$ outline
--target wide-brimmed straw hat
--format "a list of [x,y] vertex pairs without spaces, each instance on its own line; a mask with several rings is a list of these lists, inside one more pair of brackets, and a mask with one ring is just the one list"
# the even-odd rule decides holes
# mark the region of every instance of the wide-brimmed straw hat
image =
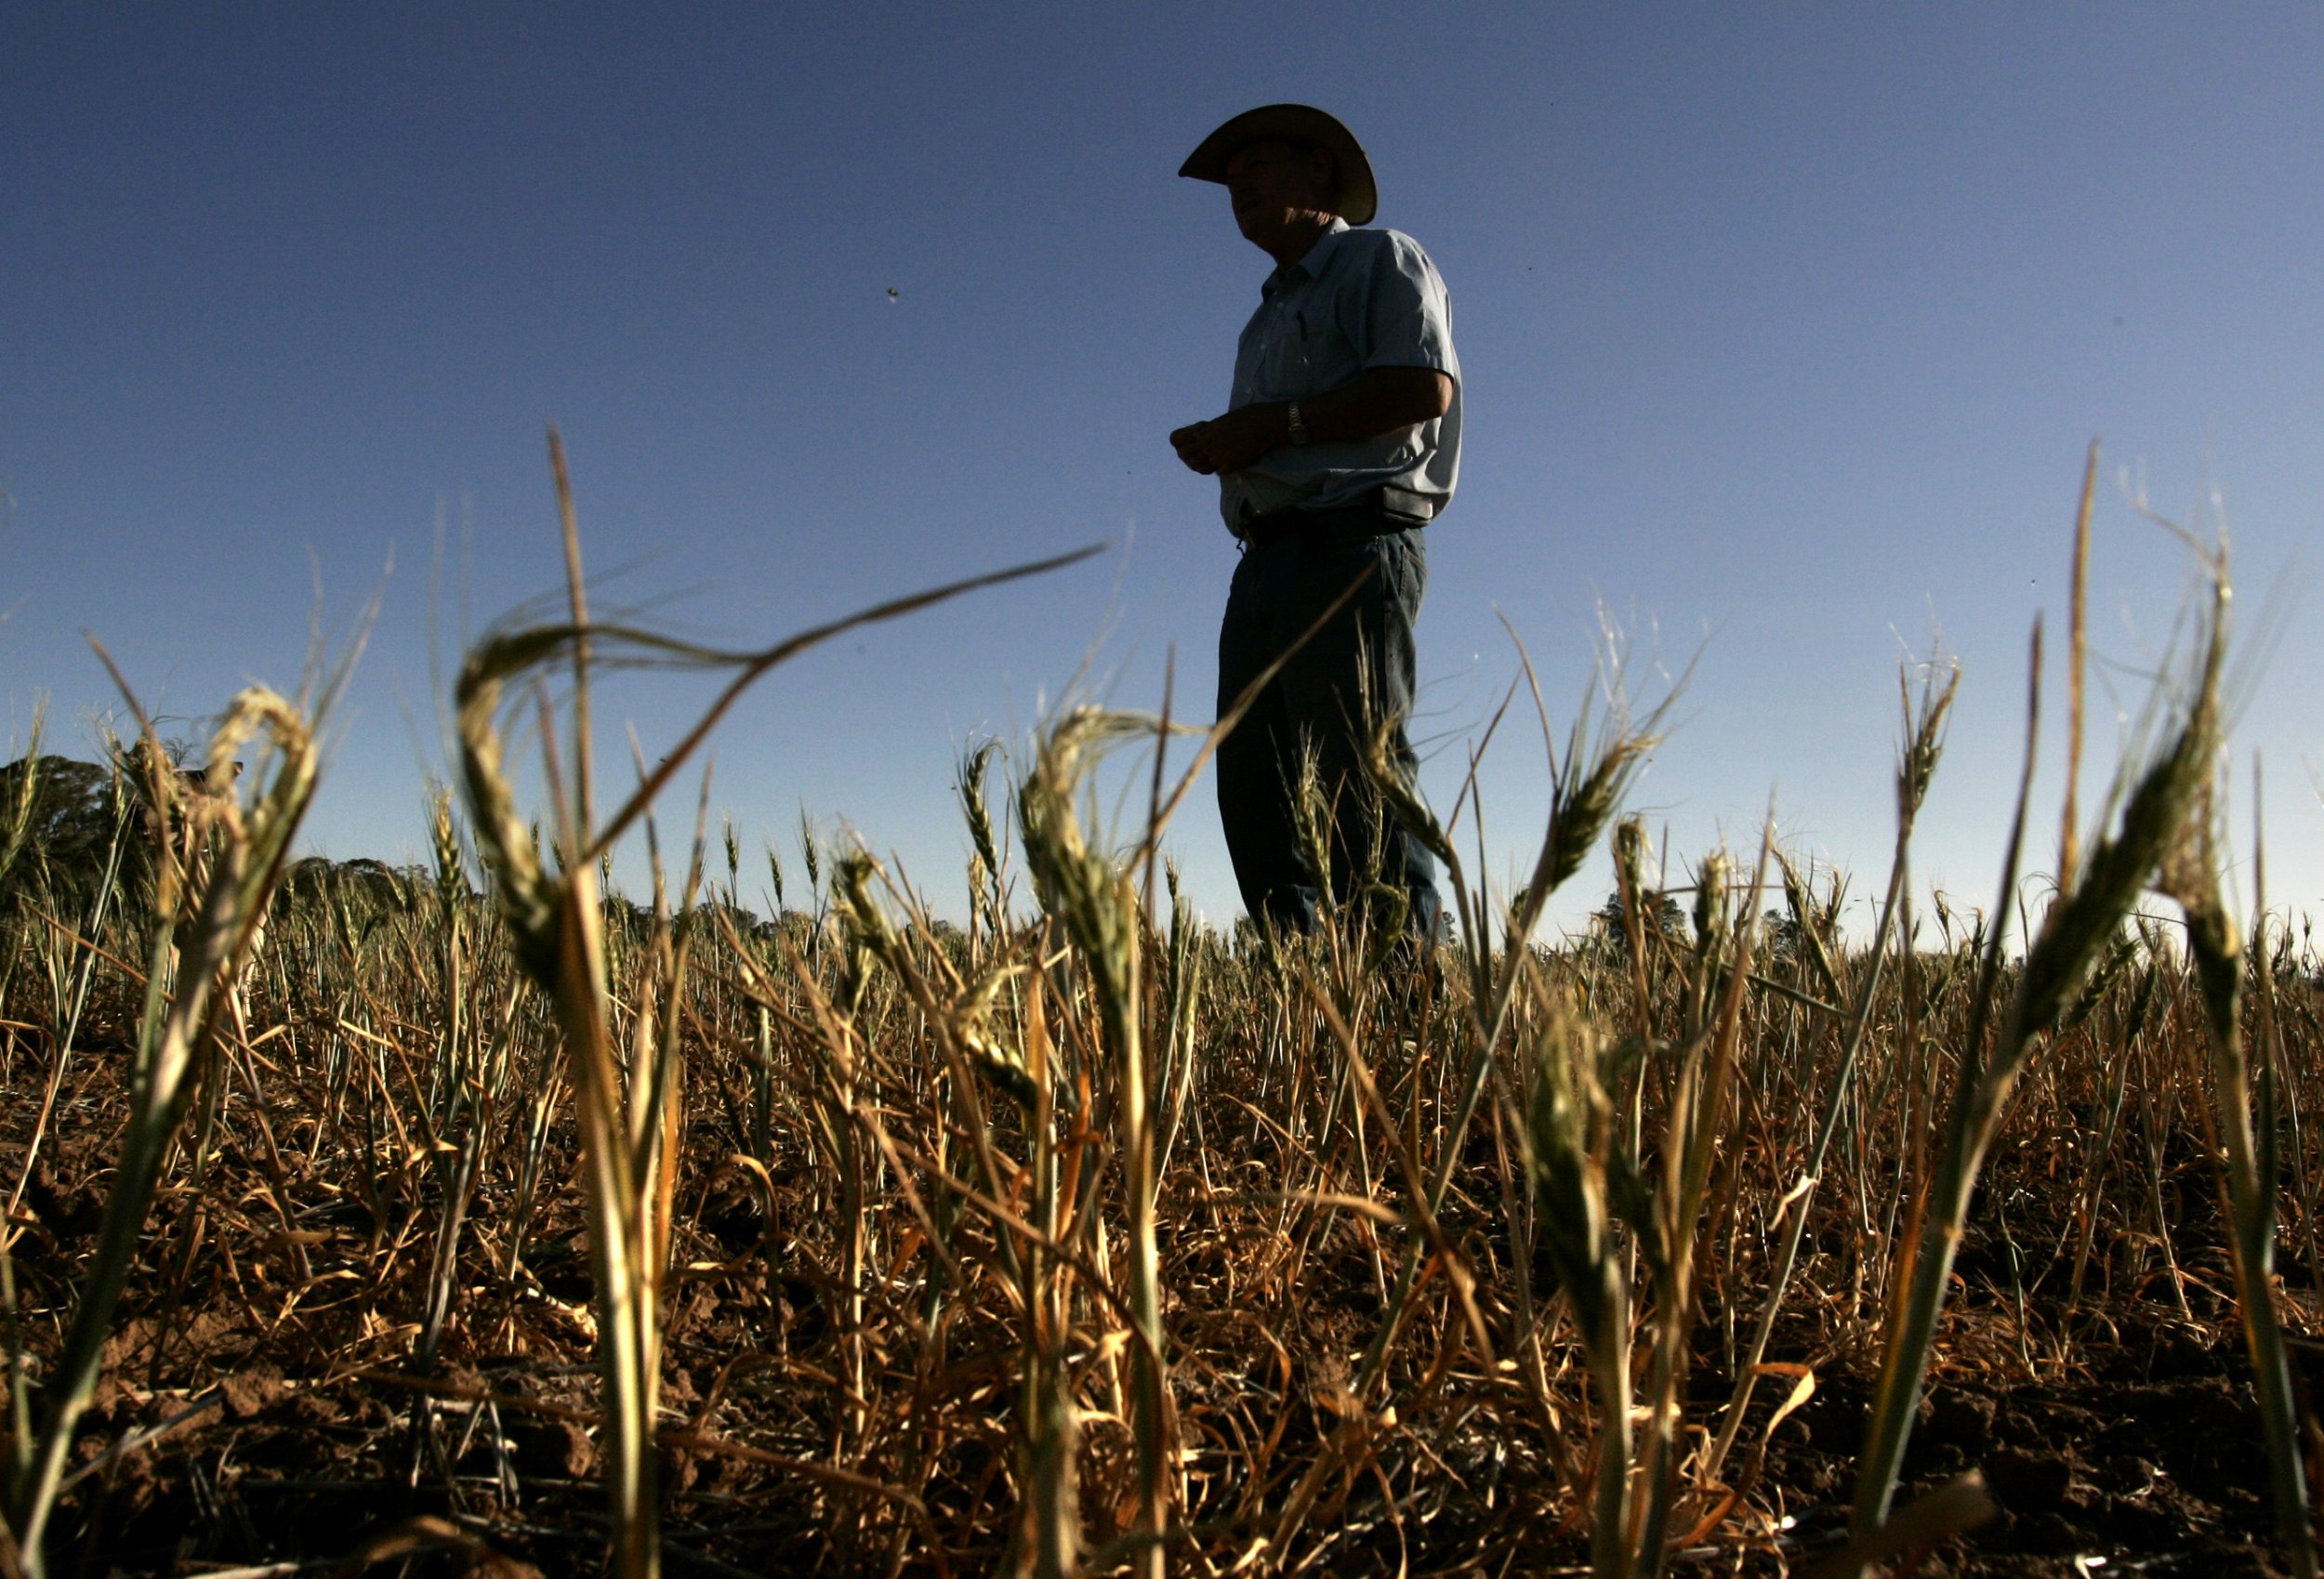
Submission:
[[1338,180],[1337,213],[1351,225],[1365,225],[1377,215],[1377,186],[1368,159],[1357,139],[1338,119],[1320,110],[1301,104],[1274,104],[1248,111],[1230,119],[1204,138],[1181,167],[1180,176],[1223,184],[1228,160],[1241,148],[1255,141],[1273,140],[1329,150],[1334,155]]

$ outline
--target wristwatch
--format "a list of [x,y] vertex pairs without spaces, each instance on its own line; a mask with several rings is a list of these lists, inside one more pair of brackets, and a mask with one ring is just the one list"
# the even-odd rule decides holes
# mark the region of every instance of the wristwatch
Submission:
[[1288,402],[1287,428],[1289,441],[1295,445],[1305,445],[1311,442],[1312,436],[1302,418],[1300,403],[1294,401]]

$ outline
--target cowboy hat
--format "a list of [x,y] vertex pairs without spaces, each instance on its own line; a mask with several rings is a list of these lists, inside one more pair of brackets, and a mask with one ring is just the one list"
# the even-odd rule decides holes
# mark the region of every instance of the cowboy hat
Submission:
[[1204,138],[1181,167],[1179,176],[1224,184],[1228,161],[1240,148],[1256,141],[1275,140],[1333,152],[1338,180],[1337,213],[1353,226],[1368,223],[1377,213],[1377,190],[1367,154],[1352,133],[1336,118],[1320,110],[1300,104],[1275,104],[1249,110],[1228,120]]

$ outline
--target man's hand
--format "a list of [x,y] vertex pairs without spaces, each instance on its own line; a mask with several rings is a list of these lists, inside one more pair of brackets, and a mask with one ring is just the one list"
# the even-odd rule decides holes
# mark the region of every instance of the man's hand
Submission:
[[1191,469],[1203,475],[1222,474],[1244,469],[1288,439],[1287,407],[1282,402],[1262,402],[1238,408],[1219,417],[1175,430],[1169,439],[1181,460]]
[[1169,438],[1180,459],[1188,468],[1199,474],[1208,475],[1215,471],[1207,448],[1202,441],[1202,432],[1208,424],[1195,423],[1174,430]]
[[[1361,441],[1442,417],[1450,408],[1455,382],[1442,371],[1417,367],[1384,367],[1370,370],[1340,388],[1301,398],[1304,422],[1315,442]],[[1181,428],[1169,436],[1182,462],[1199,474],[1223,474],[1242,469],[1289,441],[1288,403],[1272,401],[1240,407],[1215,419]]]

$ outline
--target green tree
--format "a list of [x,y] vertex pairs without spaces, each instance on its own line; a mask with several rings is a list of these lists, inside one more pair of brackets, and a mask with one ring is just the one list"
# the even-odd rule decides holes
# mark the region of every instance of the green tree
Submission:
[[[1676,900],[1665,892],[1652,891],[1643,895],[1647,932],[1658,932],[1664,939],[1683,944],[1688,935],[1684,913]],[[1618,888],[1609,893],[1605,902],[1592,918],[1603,927],[1605,937],[1617,953],[1626,955],[1630,945],[1622,894]]]
[[[53,888],[77,888],[94,883],[101,873],[119,822],[118,791],[112,771],[107,766],[53,755],[23,757],[0,768],[0,846],[15,846],[20,849],[12,868],[0,875],[12,888],[31,883],[33,872],[45,868],[46,883]],[[27,809],[20,843],[15,837],[19,808]],[[31,787],[28,809],[24,787],[29,775]]]

